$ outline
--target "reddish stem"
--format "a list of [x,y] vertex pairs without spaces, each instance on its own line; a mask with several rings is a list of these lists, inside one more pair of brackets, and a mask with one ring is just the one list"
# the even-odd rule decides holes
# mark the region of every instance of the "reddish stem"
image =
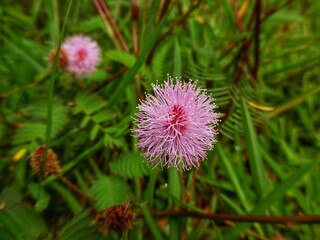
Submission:
[[159,18],[157,24],[159,24],[159,23],[165,15],[167,12],[168,11],[171,0],[165,0],[164,4],[163,4]]
[[134,53],[137,58],[139,56],[138,43],[137,25],[137,24],[139,17],[139,9],[137,5],[135,0],[130,1],[132,2],[131,18],[132,20],[132,31],[133,47]]
[[[182,210],[178,210],[172,209],[174,210],[160,211],[151,211],[152,216],[160,218],[169,217],[188,217],[205,219],[209,219],[213,220],[217,222],[231,221],[240,222],[256,222],[260,223],[281,224],[287,225],[290,224],[315,224],[320,223],[320,215],[303,215],[281,216],[273,216],[251,215],[239,215],[235,214],[215,213],[202,213],[194,211]],[[141,213],[138,217],[144,217]]]
[[155,50],[157,47],[159,43],[160,43],[174,31],[177,27],[178,26],[183,23],[192,12],[194,10],[199,6],[202,0],[197,0],[197,2],[193,4],[193,2],[187,12],[173,24],[172,25],[170,29],[158,38],[156,42],[150,52],[146,62],[148,64],[150,64],[154,54]]
[[107,6],[103,0],[99,0],[100,4],[104,11],[115,33],[123,48],[126,52],[129,52],[129,49],[125,41],[120,32],[118,27],[109,10]]
[[[99,0],[93,0],[94,3],[98,12],[99,12],[99,14],[106,28],[108,28],[109,24],[107,19],[98,1]],[[116,39],[114,38],[112,38],[113,41],[116,46],[118,45]]]
[[259,65],[259,57],[260,39],[259,40],[260,32],[260,26],[261,4],[261,0],[257,0],[256,2],[255,11],[256,16],[255,33],[255,43],[254,54],[255,60],[253,68],[253,76],[254,80],[257,80],[257,76]]

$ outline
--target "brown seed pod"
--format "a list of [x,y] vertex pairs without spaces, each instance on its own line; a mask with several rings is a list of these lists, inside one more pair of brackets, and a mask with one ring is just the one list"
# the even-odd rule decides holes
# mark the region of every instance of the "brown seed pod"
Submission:
[[125,232],[132,229],[133,227],[133,223],[135,219],[135,214],[132,209],[129,203],[128,202],[124,202],[123,204],[115,206],[110,207],[97,214],[95,218],[95,222],[99,223],[103,232],[108,232],[113,230],[116,231],[121,232]]
[[[55,152],[50,148],[51,149],[48,149],[47,159],[45,165],[46,165],[44,169],[43,175],[46,177],[50,175],[51,174],[60,174],[61,171],[60,162]],[[38,148],[31,157],[30,164],[32,168],[37,174],[41,175],[43,161],[45,150],[45,146],[43,145]]]

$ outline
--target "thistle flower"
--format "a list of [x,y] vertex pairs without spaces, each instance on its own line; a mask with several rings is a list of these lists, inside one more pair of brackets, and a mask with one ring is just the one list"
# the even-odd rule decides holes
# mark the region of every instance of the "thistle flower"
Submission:
[[61,48],[66,54],[68,58],[68,64],[66,70],[70,72],[75,74],[77,77],[82,78],[86,74],[90,74],[95,71],[97,66],[100,59],[101,51],[96,41],[92,40],[90,37],[82,35],[76,35],[65,40]]
[[178,169],[189,170],[193,167],[199,167],[200,163],[206,158],[206,152],[212,148],[215,141],[215,136],[217,132],[216,126],[219,120],[218,113],[214,112],[216,105],[213,103],[214,99],[205,92],[196,87],[196,82],[183,83],[180,78],[173,79],[170,75],[164,85],[152,84],[155,96],[148,94],[145,100],[140,102],[138,109],[140,110],[136,115],[135,122],[137,127],[133,132],[138,139],[138,146],[143,152],[143,156],[146,157],[150,165],[155,167],[159,164],[163,167],[165,166],[170,167],[172,166]]

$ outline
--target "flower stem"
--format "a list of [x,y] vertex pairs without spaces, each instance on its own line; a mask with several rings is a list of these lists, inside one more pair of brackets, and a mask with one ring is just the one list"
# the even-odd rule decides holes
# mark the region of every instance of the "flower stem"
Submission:
[[[320,215],[303,215],[281,216],[274,216],[252,215],[243,215],[220,213],[204,213],[193,211],[186,210],[182,209],[173,210],[159,211],[152,211],[151,214],[154,217],[162,218],[167,217],[187,217],[205,219],[210,219],[219,222],[231,221],[240,222],[254,222],[261,223],[278,224],[282,224],[286,225],[291,224],[315,224],[320,223]],[[138,217],[145,217],[141,214],[137,214]]]

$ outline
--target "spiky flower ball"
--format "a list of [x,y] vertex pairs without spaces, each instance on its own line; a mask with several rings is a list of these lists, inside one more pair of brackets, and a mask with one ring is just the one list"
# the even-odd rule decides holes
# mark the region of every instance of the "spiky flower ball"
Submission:
[[100,60],[101,51],[96,41],[92,40],[90,37],[82,35],[76,35],[66,39],[63,43],[61,48],[66,54],[68,58],[68,64],[66,68],[67,71],[74,73],[77,77],[82,78],[85,74],[90,74],[95,71]]
[[138,139],[138,146],[143,152],[144,158],[145,156],[152,167],[158,165],[170,167],[172,166],[178,169],[188,170],[194,167],[198,168],[200,164],[206,157],[206,152],[212,148],[215,141],[215,136],[217,132],[216,126],[219,120],[218,114],[214,111],[216,106],[212,97],[200,89],[196,87],[196,82],[183,83],[180,78],[174,79],[168,75],[168,79],[163,85],[153,84],[154,96],[149,94],[146,96],[146,100],[140,102],[138,107],[139,111],[136,116],[135,121],[137,128],[133,130],[134,134]]

